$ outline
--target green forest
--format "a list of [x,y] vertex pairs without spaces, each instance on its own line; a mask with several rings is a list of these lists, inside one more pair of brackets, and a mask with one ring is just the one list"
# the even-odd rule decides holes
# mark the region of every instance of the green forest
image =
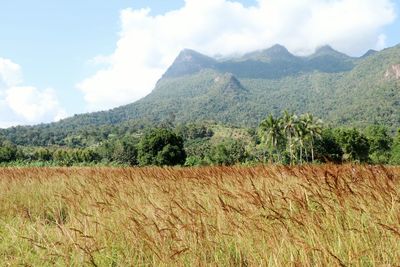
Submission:
[[[275,46],[265,50],[253,52],[238,58],[217,60],[203,55],[191,50],[184,50],[157,83],[153,91],[145,97],[133,103],[105,111],[76,115],[57,122],[32,126],[22,126],[5,129],[0,129],[0,133],[19,145],[45,146],[50,145],[68,145],[70,136],[91,135],[92,130],[100,133],[97,138],[115,131],[123,131],[127,127],[135,132],[141,127],[156,126],[172,117],[177,124],[201,123],[205,121],[253,128],[257,127],[267,114],[280,115],[283,110],[289,110],[298,114],[311,113],[320,118],[333,127],[356,127],[362,129],[375,124],[382,124],[388,127],[393,135],[400,126],[400,80],[394,69],[400,68],[400,45],[377,52],[371,52],[359,58],[351,57],[327,47],[320,48],[312,56],[300,57],[291,54],[283,46]],[[101,140],[88,140],[92,144]]]
[[[351,162],[373,164],[400,164],[400,128],[394,135],[388,127],[376,124],[360,129],[345,127],[329,127],[310,113],[298,115],[285,111],[279,116],[269,115],[254,128],[243,128],[219,124],[212,122],[181,124],[175,124],[172,118],[163,122],[157,127],[151,125],[113,126],[89,130],[82,130],[79,134],[65,138],[61,136],[38,137],[35,143],[42,144],[33,146],[20,141],[34,138],[25,136],[8,138],[0,135],[0,164],[4,166],[21,166],[25,165],[36,166],[91,166],[96,165],[119,166],[185,166],[230,165],[241,164],[248,165],[264,163],[289,164],[328,163],[326,162],[341,163]],[[34,134],[27,131],[26,134]]]
[[18,126],[0,130],[0,164],[7,165],[124,165],[128,166],[167,165],[195,166],[202,165],[222,165],[266,163],[295,164],[333,162],[353,162],[377,164],[399,164],[400,92],[400,79],[396,70],[400,69],[400,45],[377,52],[372,50],[362,57],[350,57],[327,46],[321,47],[313,55],[302,57],[293,55],[284,46],[276,45],[268,49],[254,52],[233,59],[215,59],[191,50],[183,50],[158,82],[150,94],[134,103],[105,111],[78,115],[56,122],[31,126]]

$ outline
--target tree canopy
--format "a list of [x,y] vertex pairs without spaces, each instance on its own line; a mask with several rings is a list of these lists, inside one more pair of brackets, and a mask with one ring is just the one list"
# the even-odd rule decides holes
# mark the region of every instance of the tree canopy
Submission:
[[172,131],[168,129],[162,128],[149,131],[151,132],[146,133],[138,145],[138,160],[140,165],[156,165],[160,166],[167,165],[182,165],[185,163],[186,155],[184,148],[183,139]]

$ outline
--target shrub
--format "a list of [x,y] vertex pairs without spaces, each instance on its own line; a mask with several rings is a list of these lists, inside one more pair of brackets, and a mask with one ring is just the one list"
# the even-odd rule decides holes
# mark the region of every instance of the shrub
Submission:
[[175,133],[168,129],[160,128],[162,129],[154,129],[149,132],[143,137],[138,146],[138,160],[140,165],[156,165],[160,166],[167,165],[181,165],[185,163],[186,155],[184,150],[184,146],[182,137],[175,134]]

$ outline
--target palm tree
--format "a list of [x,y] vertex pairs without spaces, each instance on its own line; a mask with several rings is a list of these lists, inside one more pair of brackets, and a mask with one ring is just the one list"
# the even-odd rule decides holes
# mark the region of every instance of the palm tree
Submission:
[[307,134],[307,138],[309,139],[310,148],[311,152],[312,162],[314,162],[314,141],[317,139],[321,138],[322,130],[322,121],[318,119],[319,120],[315,120],[312,114],[306,113],[308,114],[303,115],[301,120]]
[[304,150],[304,151],[307,155],[305,144],[307,137],[308,133],[307,128],[306,129],[304,122],[303,124],[303,119],[301,116],[300,118],[295,125],[295,133],[296,137],[295,138],[296,142],[299,146],[299,156],[300,164],[302,164],[303,158],[303,148]]
[[266,143],[269,148],[270,160],[273,163],[273,159],[272,154],[274,149],[277,150],[278,143],[280,139],[281,137],[282,139],[282,133],[280,120],[279,118],[275,119],[271,113],[266,119],[262,121],[259,127],[260,132],[262,141]]
[[294,159],[294,153],[293,153],[295,146],[295,142],[294,144],[293,139],[296,135],[296,124],[298,123],[298,119],[296,115],[294,113],[290,113],[286,110],[285,110],[281,121],[283,130],[288,139],[288,148],[292,164]]

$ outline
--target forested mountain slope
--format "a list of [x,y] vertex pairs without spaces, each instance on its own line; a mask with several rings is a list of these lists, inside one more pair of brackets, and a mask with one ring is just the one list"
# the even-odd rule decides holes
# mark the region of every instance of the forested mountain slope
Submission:
[[0,131],[7,136],[21,135],[34,132],[40,135],[44,132],[58,135],[67,135],[83,129],[107,125],[126,124],[139,126],[144,123],[159,123],[173,117],[176,123],[209,120],[241,126],[256,126],[268,113],[279,114],[285,109],[300,113],[309,112],[334,125],[353,125],[359,127],[369,124],[378,123],[385,124],[393,129],[400,126],[400,45],[378,52],[371,50],[361,57],[357,58],[350,57],[327,46],[321,47],[312,56],[300,57],[291,54],[284,46],[276,45],[268,49],[247,54],[237,58],[218,60],[187,49],[182,51],[148,96],[134,103],[107,111],[78,115],[55,123],[30,127],[19,127]]

